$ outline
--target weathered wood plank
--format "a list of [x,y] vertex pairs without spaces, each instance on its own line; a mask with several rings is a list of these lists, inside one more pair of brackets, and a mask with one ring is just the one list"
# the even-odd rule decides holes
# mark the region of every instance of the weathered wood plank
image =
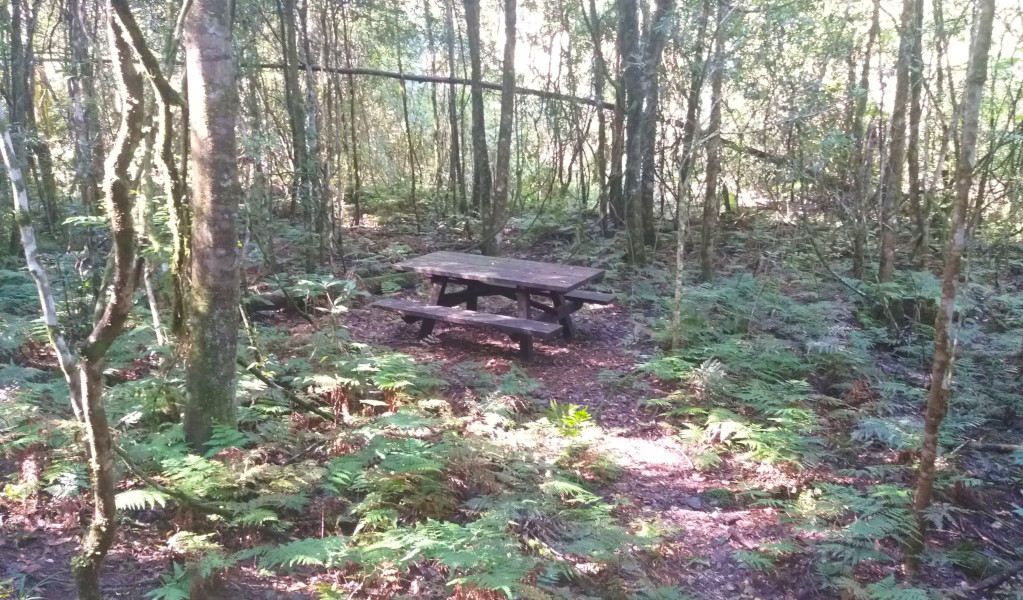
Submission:
[[[564,299],[571,300],[581,303],[585,303],[603,305],[607,305],[615,302],[615,295],[610,293],[587,290],[576,289],[569,292],[564,293]],[[516,286],[497,284],[486,284],[490,288],[480,292],[479,295],[500,295],[515,300]],[[556,292],[550,292],[531,290],[531,293],[538,295],[551,296]]]
[[508,316],[466,310],[458,308],[423,304],[415,301],[396,299],[383,299],[371,304],[372,307],[396,312],[426,320],[442,321],[471,326],[489,327],[510,334],[521,334],[545,337],[556,335],[562,328],[561,324]]
[[508,258],[483,256],[452,252],[436,252],[401,262],[396,268],[437,276],[444,276],[467,281],[476,281],[491,284],[526,288],[531,291],[545,291],[568,292],[584,285],[601,280],[604,274],[602,269],[569,265],[563,265]]
[[564,297],[569,300],[573,300],[578,302],[602,305],[607,305],[612,303],[616,300],[614,294],[600,292],[587,290],[574,290],[565,294]]

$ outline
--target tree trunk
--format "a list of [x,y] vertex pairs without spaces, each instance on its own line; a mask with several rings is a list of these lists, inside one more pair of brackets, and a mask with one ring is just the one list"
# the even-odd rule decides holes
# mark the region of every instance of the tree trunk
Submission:
[[642,88],[643,98],[643,109],[641,127],[641,153],[640,194],[643,240],[646,245],[653,246],[656,240],[656,227],[653,210],[656,164],[659,103],[659,73],[664,48],[672,30],[672,13],[674,9],[674,0],[657,0],[655,12],[651,18],[645,44]]
[[873,48],[880,31],[880,0],[874,0],[871,23],[864,51],[863,64],[856,93],[851,127],[854,147],[853,162],[854,195],[851,219],[853,223],[853,253],[852,260],[854,277],[861,280],[866,279],[866,250],[868,233],[867,224],[867,201],[869,194],[870,169],[865,146],[865,117],[868,98],[870,66]]
[[499,255],[502,239],[502,232],[506,218],[508,197],[512,139],[515,108],[515,65],[516,27],[516,8],[517,0],[505,0],[505,41],[503,63],[501,106],[495,170],[495,180],[493,204],[483,246],[483,253],[489,255]]
[[112,440],[103,405],[103,362],[109,347],[121,332],[131,310],[135,281],[135,234],[132,211],[133,201],[132,179],[129,170],[143,134],[144,106],[144,79],[136,68],[127,30],[113,2],[108,2],[108,31],[114,65],[119,77],[122,99],[121,122],[117,137],[107,160],[104,190],[111,224],[113,275],[106,306],[82,350],[80,369],[83,417],[89,449],[88,454],[94,502],[92,521],[82,540],[79,553],[71,560],[79,599],[90,600],[102,598],[98,580],[99,568],[114,540],[116,532],[115,482]]
[[[601,233],[607,236],[608,228],[609,209],[608,204],[609,194],[607,176],[607,134],[606,115],[603,109],[598,108],[597,113],[598,124],[597,141],[597,147],[595,155],[598,189],[598,205]],[[607,68],[602,49],[602,26],[601,19],[597,12],[595,0],[589,0],[589,16],[586,15],[586,6],[580,1],[580,7],[591,37],[594,55],[593,64],[593,86],[595,99],[603,102],[605,77]]]
[[906,548],[905,569],[911,577],[919,574],[919,556],[924,546],[927,528],[924,512],[930,507],[936,471],[936,461],[940,428],[946,415],[951,384],[951,368],[953,348],[951,331],[954,319],[957,282],[966,241],[967,227],[967,214],[972,185],[978,135],[980,106],[987,72],[987,61],[991,43],[995,0],[978,0],[977,20],[961,106],[962,124],[956,171],[956,190],[951,219],[951,230],[944,268],[941,300],[935,323],[934,351],[918,476],[913,502],[920,534]]
[[189,315],[192,335],[188,349],[186,373],[187,399],[184,422],[186,438],[193,448],[202,449],[208,440],[215,424],[233,427],[235,423],[234,386],[238,322],[239,272],[238,237],[236,224],[240,193],[237,178],[236,118],[239,108],[231,43],[231,13],[229,4],[218,0],[196,0],[186,20],[185,34],[187,77],[191,83],[188,90],[193,209],[191,284]]
[[472,204],[479,213],[483,223],[487,223],[490,211],[492,180],[490,169],[486,134],[482,78],[479,0],[464,0],[467,27],[466,31],[468,40],[471,69],[472,138],[473,146],[473,181]]
[[[616,32],[616,67],[617,79],[613,82],[615,97],[615,106],[612,122],[612,140],[610,154],[610,172],[608,180],[609,207],[610,223],[617,228],[626,222],[625,209],[625,196],[623,166],[623,162],[625,151],[625,134],[626,104],[624,74],[627,59],[625,46],[627,37],[624,32],[626,20],[618,16]],[[621,11],[621,0],[615,1]]]
[[706,282],[712,281],[714,276],[713,266],[716,228],[719,208],[717,184],[721,169],[721,105],[723,101],[724,59],[724,48],[726,36],[726,23],[728,6],[724,1],[719,0],[717,22],[714,39],[713,62],[711,66],[711,110],[708,131],[706,177],[706,186],[703,210],[700,257],[701,261],[701,281]]
[[678,192],[676,202],[676,261],[672,323],[672,349],[681,348],[681,307],[684,284],[683,270],[686,230],[688,225],[687,200],[693,160],[695,133],[698,125],[699,113],[699,106],[707,65],[703,58],[706,32],[712,6],[712,0],[704,0],[698,23],[693,55],[691,64],[686,116],[681,143],[681,156],[678,180]]
[[100,179],[102,172],[102,133],[99,126],[95,100],[96,95],[91,53],[89,46],[90,33],[84,5],[81,0],[70,0],[64,13],[68,31],[68,44],[71,57],[71,65],[68,87],[71,129],[74,146],[74,164],[75,182],[86,214],[92,214],[98,206],[100,199]]
[[900,25],[900,43],[896,68],[896,85],[891,118],[889,141],[889,152],[886,170],[882,169],[880,234],[880,256],[878,279],[881,283],[890,282],[894,278],[896,249],[898,240],[898,222],[903,182],[904,165],[906,157],[906,121],[909,99],[910,77],[910,56],[912,41],[912,31],[917,0],[904,0]]
[[447,0],[446,20],[447,28],[447,53],[449,73],[451,80],[448,87],[448,114],[450,141],[449,162],[449,185],[453,203],[457,212],[464,215],[468,212],[465,193],[465,175],[462,163],[458,113],[458,96],[455,81],[456,75],[455,32],[454,23],[454,0]]
[[916,236],[911,255],[916,266],[922,269],[927,257],[926,222],[930,217],[922,201],[922,195],[920,169],[920,132],[922,112],[923,75],[922,44],[923,16],[923,0],[914,0],[912,22],[910,30],[909,67],[910,100],[909,113],[909,128],[907,144],[907,155],[908,197],[914,216]]
[[[417,196],[417,172],[416,157],[409,112],[407,91],[405,81],[401,79],[400,86],[400,92],[402,104],[402,111],[406,137],[410,174],[410,199],[411,207],[414,218],[417,233],[421,233],[421,221],[419,211]],[[398,57],[398,64],[399,72],[403,71],[403,65],[401,55],[401,49],[397,47]]]
[[[433,125],[432,137],[434,148],[434,179],[433,186],[435,195],[440,192],[443,177],[442,142],[441,120],[437,92],[437,84],[432,84],[430,90],[430,100]],[[437,73],[437,57],[434,30],[434,23],[429,0],[423,0],[423,9],[427,39],[427,48],[430,59],[430,75],[434,77]]]
[[[354,205],[353,224],[358,227],[361,223],[362,211],[362,191],[357,132],[356,109],[356,91],[353,74],[349,73],[347,78],[349,101],[349,125],[353,180],[352,199]],[[348,26],[347,9],[342,5],[342,18],[346,65],[350,69],[352,65],[352,49]]]
[[306,121],[305,108],[298,79],[299,67],[297,44],[295,0],[278,0],[278,15],[280,26],[280,35],[283,51],[283,74],[285,98],[292,144],[293,174],[291,189],[291,204],[289,216],[294,218],[300,210],[308,210],[309,196],[308,179],[306,175],[307,161]]
[[647,260],[643,234],[641,188],[641,180],[644,130],[642,125],[644,96],[643,89],[643,64],[639,34],[638,5],[636,0],[619,0],[620,13],[619,18],[622,25],[624,64],[623,82],[626,112],[626,162],[624,180],[625,209],[628,243],[628,258],[630,263],[637,266],[645,265]]

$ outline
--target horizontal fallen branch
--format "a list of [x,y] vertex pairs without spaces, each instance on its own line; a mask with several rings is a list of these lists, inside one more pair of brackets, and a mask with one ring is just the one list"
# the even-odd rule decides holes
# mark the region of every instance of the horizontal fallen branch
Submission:
[[[342,68],[315,66],[310,66],[310,70],[318,72],[325,72],[344,75],[382,77],[392,79],[425,83],[448,84],[467,86],[473,84],[470,79],[454,77],[445,77],[393,72],[370,68]],[[515,92],[520,95],[528,95],[553,100],[591,106],[608,110],[614,110],[616,104],[592,98],[587,98],[554,92],[516,86]],[[285,65],[278,63],[242,64],[243,67],[271,70],[283,70]],[[490,90],[501,91],[501,84],[486,82],[481,82],[481,87]],[[305,65],[299,65],[299,69],[306,69]]]
[[247,364],[243,359],[239,358],[237,361],[238,365],[268,386],[282,392],[293,402],[303,408],[327,420],[332,421],[336,419],[335,415],[326,411],[311,401],[303,398],[291,390],[276,381],[262,372],[254,365]]
[[113,449],[132,473],[150,487],[182,503],[205,513],[216,514],[228,518],[234,518],[234,513],[229,510],[206,502],[185,492],[169,488],[161,484],[148,475],[134,463],[129,454],[119,446],[113,444]]

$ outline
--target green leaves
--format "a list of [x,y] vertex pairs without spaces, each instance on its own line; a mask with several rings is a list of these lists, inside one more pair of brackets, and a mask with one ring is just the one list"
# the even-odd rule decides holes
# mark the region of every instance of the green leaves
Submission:
[[143,510],[158,507],[164,507],[170,498],[166,493],[148,488],[139,488],[118,493],[115,497],[115,505],[118,510]]

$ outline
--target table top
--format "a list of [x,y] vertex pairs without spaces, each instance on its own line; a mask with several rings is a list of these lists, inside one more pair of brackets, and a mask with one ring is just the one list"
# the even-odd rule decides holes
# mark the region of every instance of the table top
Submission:
[[494,257],[442,251],[416,257],[398,264],[397,268],[430,275],[443,276],[470,281],[556,292],[569,292],[588,283],[599,281],[603,278],[604,270],[600,269],[499,257]]

